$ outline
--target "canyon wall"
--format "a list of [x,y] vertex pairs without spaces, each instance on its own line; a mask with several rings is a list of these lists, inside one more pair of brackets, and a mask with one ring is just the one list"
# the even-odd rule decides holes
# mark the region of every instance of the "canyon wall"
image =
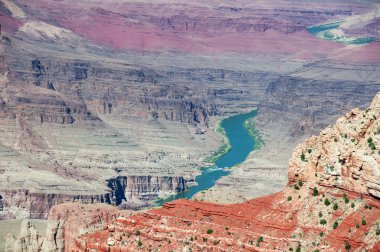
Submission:
[[[288,185],[283,191],[237,204],[219,204],[183,199],[164,204],[163,207],[140,212],[128,212],[103,204],[85,205],[76,203],[57,205],[52,208],[49,215],[49,226],[46,235],[38,236],[42,243],[32,242],[28,245],[21,237],[17,239],[9,235],[8,248],[20,243],[35,249],[31,251],[86,251],[90,250],[103,251],[140,251],[150,250],[165,251],[178,249],[189,250],[266,251],[300,250],[313,251],[378,251],[380,247],[380,202],[375,184],[379,181],[378,139],[380,93],[378,93],[369,108],[363,111],[355,109],[321,132],[320,136],[313,136],[297,147],[289,164],[289,178]],[[341,166],[335,165],[333,169],[323,166],[337,159]],[[342,155],[336,155],[338,150]]]
[[133,176],[123,176],[108,180],[108,189],[102,194],[95,195],[77,194],[77,195],[61,193],[57,194],[51,193],[35,192],[23,189],[13,190],[0,190],[1,201],[0,208],[0,219],[16,218],[37,219],[47,219],[51,207],[55,205],[70,202],[77,202],[90,204],[99,203],[105,203],[129,209],[145,207],[150,205],[158,197],[166,197],[183,191],[187,189],[187,182],[183,177]]

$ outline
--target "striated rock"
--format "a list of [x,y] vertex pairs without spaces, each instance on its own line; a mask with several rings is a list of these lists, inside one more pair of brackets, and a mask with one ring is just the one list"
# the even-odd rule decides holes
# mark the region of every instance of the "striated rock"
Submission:
[[41,251],[42,246],[42,242],[43,240],[29,220],[26,219],[22,221],[19,237],[15,238],[11,233],[7,234],[5,247],[5,251],[8,252],[37,252]]
[[78,202],[91,204],[98,203],[106,203],[116,205],[122,208],[133,209],[137,209],[148,205],[159,196],[169,195],[175,193],[181,192],[187,189],[186,180],[181,177],[162,177],[142,176],[138,177],[134,176],[126,176],[108,180],[109,191],[102,194],[96,195],[75,195],[60,193],[61,194],[47,193],[37,193],[26,190],[8,190],[0,191],[2,209],[0,213],[0,219],[13,218],[19,216],[27,218],[47,219],[50,208],[54,205],[69,202]]
[[[378,94],[367,111],[353,110],[344,117],[338,120],[336,124],[325,129],[318,137],[314,136],[296,149],[289,166],[289,181],[286,189],[271,195],[254,199],[238,204],[223,205],[182,199],[164,204],[161,208],[153,209],[143,212],[125,212],[111,206],[97,204],[93,205],[65,204],[54,206],[49,215],[49,227],[42,248],[62,251],[64,240],[65,251],[130,251],[147,250],[168,251],[172,250],[269,251],[300,250],[311,251],[377,251],[380,245],[380,200],[376,197],[377,187],[378,161],[372,152],[373,146],[377,144],[377,134],[380,94]],[[317,164],[334,160],[338,157],[342,160],[346,153],[352,155],[341,163],[342,170],[337,170]],[[19,241],[8,235],[7,249],[12,244],[17,248],[24,246]],[[355,179],[349,171],[357,171]],[[302,150],[306,150],[300,163]],[[368,141],[367,137],[372,137],[372,141]],[[342,168],[348,165],[350,169]]]
[[379,198],[380,192],[380,93],[378,93],[369,107],[365,110],[354,109],[343,117],[337,120],[336,124],[322,131],[318,137],[314,136],[304,143],[299,145],[294,152],[289,164],[289,180],[291,183],[297,180],[307,181],[319,185],[332,186],[373,196]]

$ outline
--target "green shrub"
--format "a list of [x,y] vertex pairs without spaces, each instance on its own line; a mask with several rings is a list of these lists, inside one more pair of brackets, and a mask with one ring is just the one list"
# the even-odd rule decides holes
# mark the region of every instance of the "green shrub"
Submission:
[[336,220],[333,225],[333,229],[336,229],[338,226],[338,222]]
[[257,241],[256,246],[259,247],[261,242],[263,242],[263,238],[264,237],[260,236]]
[[206,233],[208,234],[212,234],[213,232],[213,230],[211,229],[207,229]]
[[318,196],[318,189],[315,187],[314,186],[313,192],[313,196]]
[[324,219],[321,219],[320,222],[321,225],[326,225],[327,223],[328,222]]
[[324,201],[324,204],[327,206],[329,206],[331,203],[327,197]]
[[344,192],[343,196],[342,196],[346,204],[349,203],[349,200],[346,194]]
[[293,187],[297,190],[301,189],[300,188],[297,184]]
[[372,137],[371,137],[367,139],[368,144],[371,150],[375,150],[376,148],[375,143],[374,145],[373,141]]
[[322,237],[324,236],[324,232],[320,232],[319,234],[321,238]]
[[207,242],[207,238],[203,237],[203,242]]
[[348,242],[348,241],[345,240],[344,243],[345,243],[345,247],[346,251],[350,251],[351,250],[351,246]]
[[302,151],[301,157],[300,155],[301,160],[305,162],[306,160],[305,159],[305,155]]
[[351,208],[354,208],[355,206],[354,202],[351,203]]
[[139,236],[141,234],[139,230],[138,229],[135,233],[136,236]]
[[296,249],[296,252],[301,252],[301,245],[299,243]]
[[312,150],[313,149],[308,149],[308,153],[311,154]]
[[338,208],[338,204],[336,203],[334,203],[333,208],[335,210],[339,209]]
[[322,212],[319,212],[319,217],[321,218],[323,216]]
[[356,224],[356,228],[359,228],[361,226],[358,224]]
[[142,241],[140,239],[138,242],[138,246],[141,247],[142,245]]
[[292,200],[292,196],[288,196],[287,200],[290,201]]
[[298,184],[301,188],[303,186],[303,182],[301,181],[299,181]]
[[363,219],[361,223],[363,224],[361,225],[366,225],[366,221],[364,220]]

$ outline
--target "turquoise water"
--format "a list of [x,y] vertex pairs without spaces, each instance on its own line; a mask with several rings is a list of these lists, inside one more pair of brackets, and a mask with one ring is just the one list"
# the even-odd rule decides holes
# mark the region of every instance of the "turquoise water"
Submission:
[[347,44],[364,45],[370,43],[375,42],[377,39],[373,37],[351,37],[343,35],[342,36],[334,35],[331,30],[338,29],[340,26],[344,21],[338,21],[340,22],[335,22],[331,23],[308,27],[307,30],[308,32],[321,39],[332,41],[334,41],[338,43]]
[[248,132],[244,127],[244,122],[248,119],[254,117],[256,114],[256,110],[249,113],[232,116],[222,121],[221,126],[225,130],[227,138],[228,138],[231,146],[231,150],[216,161],[214,166],[202,168],[202,174],[196,177],[197,185],[189,188],[187,191],[179,193],[166,199],[161,199],[156,202],[156,205],[159,206],[166,202],[169,202],[181,198],[190,198],[200,191],[206,190],[215,185],[216,181],[222,177],[227,175],[230,173],[229,168],[243,162],[247,157],[250,152],[254,149],[255,143],[254,139],[250,136]]

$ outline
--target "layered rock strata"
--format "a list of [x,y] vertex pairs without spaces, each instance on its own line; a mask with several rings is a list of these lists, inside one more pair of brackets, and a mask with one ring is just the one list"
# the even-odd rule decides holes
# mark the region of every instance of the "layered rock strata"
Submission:
[[[379,124],[380,94],[379,92],[369,108],[363,111],[355,109],[326,129],[318,137],[312,137],[297,147],[289,163],[289,179],[287,188],[279,193],[250,200],[244,203],[225,205],[183,199],[167,203],[163,207],[142,212],[134,213],[117,210],[111,206],[70,204],[58,205],[50,211],[49,222],[64,224],[61,228],[48,230],[48,234],[66,231],[57,244],[65,240],[65,251],[141,251],[154,250],[159,251],[182,250],[251,251],[281,251],[285,250],[326,251],[378,251],[380,247],[380,202],[377,195],[376,182],[378,182],[379,165],[376,138]],[[340,169],[331,169],[331,161],[335,161],[339,157]],[[94,229],[85,223],[96,223],[102,226]],[[340,163],[346,152],[351,157]],[[94,208],[103,214],[93,216]],[[80,217],[78,213],[85,213],[87,218]],[[342,154],[337,156],[337,149]],[[319,169],[319,162],[323,169]]]

